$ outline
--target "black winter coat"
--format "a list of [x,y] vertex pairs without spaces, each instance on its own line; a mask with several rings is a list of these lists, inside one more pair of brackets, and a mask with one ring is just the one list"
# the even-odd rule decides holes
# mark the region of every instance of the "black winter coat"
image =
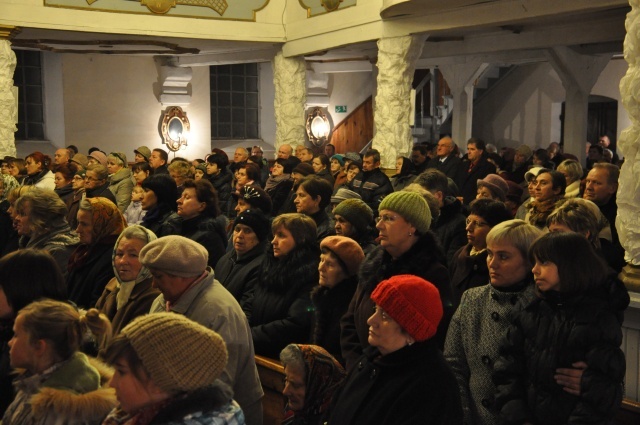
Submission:
[[472,247],[471,243],[459,249],[456,253],[449,267],[451,279],[451,285],[455,301],[456,309],[459,304],[463,293],[468,289],[485,285],[489,282],[489,273],[486,260],[487,258],[487,251],[485,250],[476,255],[472,256],[470,254]]
[[[500,356],[495,364],[494,379],[497,388],[496,406],[500,411],[500,418],[503,424],[521,424],[525,422],[548,425],[563,424],[604,424],[610,422],[622,400],[625,369],[625,356],[621,350],[623,310],[629,305],[629,296],[623,283],[613,276],[598,287],[586,292],[571,294],[550,291],[524,304],[523,308],[517,310],[500,351]],[[589,367],[583,373],[581,384],[581,396],[575,396],[566,392],[554,381],[556,368],[571,368],[574,362],[585,361]]]
[[[167,227],[170,234],[183,236],[198,243],[207,249],[208,255],[208,266],[213,268],[220,258],[225,254],[227,242],[225,227],[219,218],[215,218],[203,215],[199,215],[186,221],[175,212],[167,219]],[[158,235],[159,237],[166,235]]]
[[322,209],[314,214],[310,216],[314,221],[316,225],[317,229],[317,237],[318,245],[325,237],[335,235],[335,225],[333,221],[328,216],[324,209]]
[[[69,295],[69,299],[80,307],[88,309],[94,307],[97,301],[100,297],[106,285],[114,276],[114,272],[112,264],[112,255],[115,243],[115,239],[106,238],[91,248],[90,252],[85,258],[81,265],[74,265],[73,261],[74,255],[72,254],[69,264],[69,273],[66,280]],[[82,249],[84,245],[80,245],[77,249]]]
[[232,174],[226,170],[222,170],[218,175],[207,175],[207,177],[217,191],[219,206],[222,213],[229,217],[234,216],[232,209],[233,201],[231,193],[232,193],[231,180],[232,182]]
[[467,205],[476,198],[477,192],[477,179],[484,179],[487,175],[496,173],[496,168],[492,163],[488,162],[485,155],[483,155],[475,166],[469,171],[470,162],[467,159],[463,160],[458,169],[456,178],[454,179],[459,189],[460,194],[463,198],[463,203]]
[[333,288],[329,288],[321,286],[316,286],[311,293],[311,297],[315,310],[315,321],[312,339],[312,343],[324,348],[344,366],[340,344],[340,319],[347,311],[356,289],[358,280],[358,276],[352,276],[335,285]]
[[267,253],[261,267],[260,275],[263,279],[254,288],[252,295],[242,307],[250,323],[254,343],[255,353],[275,359],[279,358],[280,351],[287,345],[291,343],[306,343],[310,340],[311,326],[313,319],[313,310],[310,298],[310,293],[313,287],[319,283],[318,271],[319,253],[315,250],[296,247],[292,253],[281,259],[275,259],[272,253]]
[[459,200],[451,196],[447,196],[443,201],[443,205],[440,210],[440,215],[432,229],[444,251],[447,264],[451,264],[457,250],[469,243],[466,236],[466,217],[463,213],[463,207]]
[[333,397],[329,425],[374,425],[436,425],[462,425],[463,415],[458,386],[454,376],[434,340],[422,341],[380,357],[377,349],[373,347],[367,348],[355,367],[351,370],[342,387]]
[[459,169],[462,162],[461,159],[454,154],[450,154],[444,162],[440,162],[440,158],[436,157],[429,160],[427,168],[433,168],[438,170],[442,172],[450,178],[455,179],[457,175]]
[[265,256],[265,243],[260,243],[243,256],[238,257],[237,252],[233,249],[225,254],[217,263],[214,269],[216,278],[236,299],[242,307],[250,296],[252,291],[261,278],[260,272],[262,263]]
[[443,305],[444,314],[434,340],[443,348],[449,322],[454,312],[454,303],[450,283],[448,270],[443,264],[445,260],[432,232],[421,237],[410,249],[395,261],[381,245],[377,247],[367,255],[360,268],[358,285],[348,310],[341,320],[341,341],[342,353],[347,365],[347,369],[351,369],[368,345],[368,329],[367,320],[373,312],[374,304],[369,297],[377,285],[382,281],[396,275],[405,274],[411,274],[419,276],[432,283],[438,288]]
[[88,198],[102,197],[111,200],[117,207],[117,202],[114,194],[109,189],[109,184],[108,182],[103,185],[92,189],[86,189],[85,191],[87,199]]
[[272,215],[275,216],[279,214],[289,195],[292,189],[293,185],[293,179],[288,179],[280,182],[273,187],[269,188],[266,192],[271,198],[272,204]]
[[388,194],[394,191],[390,180],[385,173],[380,170],[380,168],[375,168],[374,170],[368,171],[362,171],[358,173],[351,183],[349,188],[359,194],[362,198],[362,199],[374,212],[377,216],[378,207],[384,197]]

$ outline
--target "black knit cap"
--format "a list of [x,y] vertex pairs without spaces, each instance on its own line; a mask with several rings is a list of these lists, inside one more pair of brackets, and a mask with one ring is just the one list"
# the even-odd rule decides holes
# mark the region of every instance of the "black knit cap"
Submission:
[[268,236],[270,228],[270,221],[260,210],[250,209],[244,211],[237,216],[235,220],[234,225],[241,224],[245,225],[251,228],[261,242]]

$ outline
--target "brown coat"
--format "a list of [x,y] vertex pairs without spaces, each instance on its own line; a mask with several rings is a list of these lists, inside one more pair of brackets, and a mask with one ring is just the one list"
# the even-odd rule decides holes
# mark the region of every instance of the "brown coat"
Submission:
[[151,277],[136,284],[126,305],[117,311],[117,295],[119,288],[117,278],[111,279],[106,286],[102,294],[96,304],[96,308],[110,319],[112,324],[113,336],[117,335],[130,321],[139,316],[149,313],[151,305],[160,293],[158,289],[152,287],[152,279]]

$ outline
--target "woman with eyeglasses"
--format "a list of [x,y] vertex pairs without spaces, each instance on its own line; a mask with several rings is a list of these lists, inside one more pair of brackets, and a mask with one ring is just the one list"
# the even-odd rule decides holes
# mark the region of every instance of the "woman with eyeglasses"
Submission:
[[117,202],[115,196],[111,190],[109,190],[109,175],[108,170],[105,166],[98,164],[93,165],[89,165],[85,175],[85,188],[86,198],[103,197],[108,199],[117,205]]
[[489,274],[486,262],[487,254],[486,236],[494,226],[511,218],[510,214],[504,203],[486,198],[481,198],[470,202],[470,213],[466,221],[466,230],[469,243],[458,250],[455,254],[449,268],[451,279],[451,285],[457,305],[462,297],[463,292],[470,288],[484,285],[488,282]]
[[444,315],[435,337],[439,345],[443,345],[449,320],[454,310],[453,298],[449,280],[449,274],[445,266],[444,255],[436,238],[429,230],[431,225],[431,213],[426,200],[416,192],[399,191],[391,193],[384,198],[379,207],[379,214],[376,227],[379,232],[379,246],[368,254],[359,270],[359,283],[349,309],[341,321],[341,341],[342,353],[347,365],[347,369],[351,369],[358,358],[369,345],[367,320],[373,310],[374,305],[370,298],[371,294],[381,281],[400,274],[413,274],[431,282],[438,288],[444,311]]
[[123,213],[131,202],[131,192],[134,184],[132,177],[132,173],[128,166],[127,160],[125,154],[121,152],[112,152],[107,157],[107,168],[109,175],[109,190],[114,194],[118,208]]

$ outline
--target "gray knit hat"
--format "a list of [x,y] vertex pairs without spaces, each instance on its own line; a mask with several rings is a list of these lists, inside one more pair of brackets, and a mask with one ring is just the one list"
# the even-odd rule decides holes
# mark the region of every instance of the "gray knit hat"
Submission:
[[169,394],[192,391],[212,385],[226,367],[228,355],[225,343],[221,336],[215,332],[179,314],[161,312],[137,317],[124,328],[121,332],[128,340],[155,384]]
[[378,210],[381,211],[386,209],[396,212],[412,225],[419,232],[423,234],[427,232],[430,228],[432,219],[428,204],[422,196],[415,192],[400,191],[391,193],[385,197],[379,206]]
[[346,188],[339,188],[336,192],[331,198],[331,204],[337,204],[347,199],[362,199],[359,193],[353,191]]
[[367,231],[367,227],[373,222],[373,212],[369,206],[361,199],[353,198],[351,199],[347,199],[339,203],[333,211],[333,215],[340,215],[347,221],[354,226],[358,234],[362,235]]
[[103,153],[100,151],[93,151],[89,156],[89,158],[92,158],[98,161],[101,165],[106,166],[107,164],[107,156]]
[[197,276],[203,273],[207,267],[208,253],[206,249],[198,243],[190,239],[181,236],[173,235],[169,235],[158,239],[144,246],[140,252],[140,262],[147,268],[161,271],[171,275],[182,277],[192,277]]

